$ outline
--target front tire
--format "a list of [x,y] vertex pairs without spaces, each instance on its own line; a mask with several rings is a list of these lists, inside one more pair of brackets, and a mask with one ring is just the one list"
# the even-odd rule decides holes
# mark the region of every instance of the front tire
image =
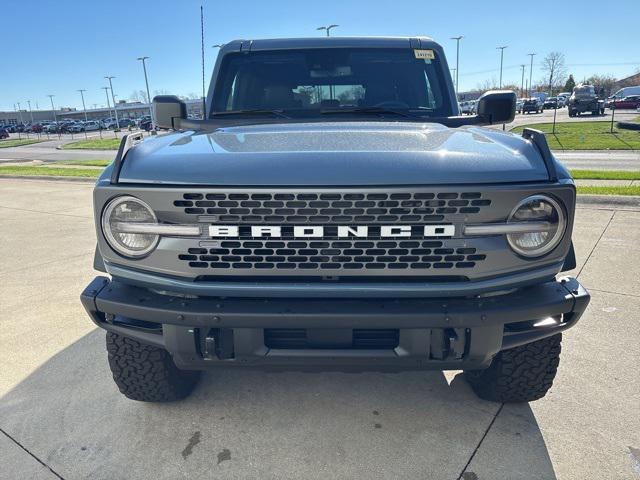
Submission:
[[135,340],[107,331],[106,340],[109,365],[115,382],[121,392],[129,399],[148,402],[168,402],[182,399],[189,395],[196,385],[199,377],[199,372],[193,371],[182,371],[177,368],[170,355],[166,350],[139,342]]
[[491,401],[507,403],[520,402],[530,402],[544,397],[551,387],[556,374],[559,363],[561,348],[561,333],[556,335],[500,352],[495,356],[487,370],[471,371],[465,371],[465,376],[474,391],[480,398]]

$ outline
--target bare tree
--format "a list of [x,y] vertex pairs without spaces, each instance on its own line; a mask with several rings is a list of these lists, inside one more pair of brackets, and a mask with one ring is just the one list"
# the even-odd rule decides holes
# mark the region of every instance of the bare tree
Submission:
[[136,102],[149,103],[146,91],[142,90],[134,90],[130,96],[129,95],[129,100],[133,102]]
[[550,53],[543,59],[541,68],[545,74],[547,80],[548,78],[547,84],[549,88],[549,94],[553,96],[553,89],[564,84],[566,77],[566,69],[564,55],[559,52],[555,51]]
[[489,79],[485,79],[485,80],[477,84],[476,89],[478,91],[485,91],[489,90],[496,89],[498,88],[498,84],[497,80],[495,76],[494,76]]
[[589,77],[586,82],[594,86],[598,94],[604,96],[608,96],[613,93],[615,88],[619,87],[618,83],[615,77],[609,74],[596,74]]

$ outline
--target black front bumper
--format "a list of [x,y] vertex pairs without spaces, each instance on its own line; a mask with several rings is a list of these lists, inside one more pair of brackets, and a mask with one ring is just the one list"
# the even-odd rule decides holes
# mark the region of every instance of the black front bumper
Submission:
[[[81,295],[82,303],[96,325],[106,330],[167,349],[178,366],[185,369],[200,369],[212,366],[263,366],[286,369],[311,367],[349,369],[469,369],[486,367],[497,352],[559,333],[574,325],[588,306],[590,295],[574,278],[566,278],[516,290],[499,296],[464,298],[393,299],[215,298],[210,297],[188,298],[160,294],[103,277],[96,277]],[[380,333],[387,336],[382,343],[375,343]],[[356,331],[365,341],[356,345]]]

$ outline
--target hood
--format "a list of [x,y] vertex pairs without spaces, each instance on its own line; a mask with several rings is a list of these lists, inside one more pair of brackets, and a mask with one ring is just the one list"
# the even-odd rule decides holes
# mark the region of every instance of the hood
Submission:
[[427,185],[529,182],[549,180],[542,157],[532,144],[513,134],[477,127],[449,128],[439,124],[359,122],[319,123],[258,125],[221,128],[211,132],[179,132],[150,139],[133,148],[125,156],[119,182],[129,183],[228,186],[288,186]]

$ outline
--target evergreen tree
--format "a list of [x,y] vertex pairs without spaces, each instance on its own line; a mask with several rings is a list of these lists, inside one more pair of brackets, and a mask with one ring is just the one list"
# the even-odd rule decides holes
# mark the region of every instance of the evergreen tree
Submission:
[[567,92],[572,92],[572,91],[576,84],[572,74],[570,74],[564,86],[564,91]]

